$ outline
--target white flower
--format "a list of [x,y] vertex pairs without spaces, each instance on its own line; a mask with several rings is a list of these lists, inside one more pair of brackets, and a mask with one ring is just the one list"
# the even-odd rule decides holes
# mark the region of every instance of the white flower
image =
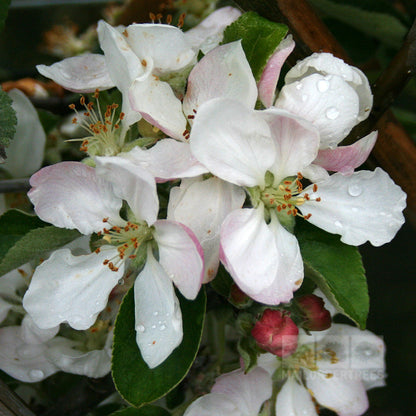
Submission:
[[[136,326],[138,344],[144,358],[150,367],[160,364],[182,340],[182,318],[172,283],[176,285],[183,295],[189,299],[195,298],[199,290],[203,276],[203,256],[201,247],[192,232],[182,224],[165,220],[157,220],[158,204],[155,180],[149,173],[125,159],[117,157],[97,157],[95,169],[78,162],[65,162],[44,168],[31,178],[32,187],[29,196],[39,217],[59,227],[78,229],[82,234],[100,233],[105,244],[89,255],[75,256],[67,249],[57,250],[37,268],[28,291],[24,299],[24,306],[40,328],[48,328],[62,322],[67,322],[76,329],[88,329],[106,305],[109,294],[123,274],[126,266],[140,253],[148,258],[145,265],[135,282]],[[122,219],[119,214],[123,199],[127,202],[132,214],[130,222]],[[152,253],[152,240],[158,245],[159,261],[155,260]],[[158,328],[161,314],[164,314],[163,331]]]

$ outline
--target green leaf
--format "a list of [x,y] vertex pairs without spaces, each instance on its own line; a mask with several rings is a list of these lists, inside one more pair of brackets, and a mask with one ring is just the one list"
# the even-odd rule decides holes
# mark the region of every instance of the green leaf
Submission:
[[0,276],[37,257],[41,256],[66,244],[80,236],[79,231],[57,228],[44,222],[37,217],[14,209],[6,212],[0,218]]
[[360,328],[365,329],[369,308],[369,300],[367,283],[361,257],[357,247],[347,245],[341,242],[339,236],[327,233],[305,221],[297,221],[295,232],[299,242],[301,252],[305,266],[305,274],[315,282],[339,311],[354,321]]
[[0,145],[7,147],[10,143],[15,133],[16,129],[17,119],[16,114],[12,106],[12,101],[10,97],[0,87]]
[[344,0],[311,0],[311,3],[325,16],[331,17],[343,22],[360,31],[374,38],[391,47],[399,48],[406,34],[408,29],[397,17],[378,10],[384,10],[382,7],[374,8],[374,4],[371,11],[365,1],[359,0],[355,5],[349,4]]
[[8,10],[11,0],[1,0],[0,3],[0,32],[2,32],[4,27],[5,21],[7,17],[8,13]]
[[153,369],[149,368],[142,358],[136,341],[133,287],[126,295],[121,306],[115,325],[112,364],[112,373],[115,386],[124,399],[131,404],[138,407],[162,397],[180,383],[189,370],[197,354],[202,334],[205,313],[206,301],[205,291],[202,289],[195,301],[190,301],[177,294],[180,304],[183,320],[183,341],[163,363]]
[[109,416],[170,416],[170,413],[166,410],[160,407],[156,406],[152,406],[148,405],[143,407],[139,409],[131,407],[112,413],[113,414]]
[[225,29],[224,33],[223,44],[233,42],[241,39],[243,48],[251,68],[256,81],[259,81],[267,62],[288,32],[288,28],[283,24],[272,22],[260,16],[254,12],[247,12]]

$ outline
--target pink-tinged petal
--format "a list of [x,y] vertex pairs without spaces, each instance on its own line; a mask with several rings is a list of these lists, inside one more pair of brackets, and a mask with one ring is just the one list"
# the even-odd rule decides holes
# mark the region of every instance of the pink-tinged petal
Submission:
[[55,373],[60,370],[46,357],[47,346],[44,344],[28,344],[23,341],[21,337],[21,326],[10,326],[8,327],[0,328],[0,369],[16,379],[25,382],[38,382]]
[[51,328],[43,329],[38,327],[33,320],[29,314],[24,316],[24,317],[21,323],[21,337],[24,342],[28,344],[41,344],[46,342],[53,338],[57,334],[59,330],[59,325]]
[[184,296],[189,299],[194,299],[199,292],[204,274],[203,250],[194,233],[188,228],[182,224],[176,222],[165,220],[159,220],[154,223],[155,230],[153,235],[158,245],[159,255],[159,262],[165,270],[167,274]]
[[[337,173],[330,176],[328,180],[318,183],[318,191],[314,194],[311,186],[305,189],[304,193],[309,193],[312,199],[300,207],[303,215],[312,214],[308,221],[328,232],[341,235],[341,241],[351,245],[359,245],[369,241],[376,247],[391,241],[404,222],[404,217],[402,212],[406,206],[406,194],[391,179],[388,174],[378,167],[374,172],[368,171],[358,171],[347,177]],[[316,197],[321,197],[321,202],[312,201]]]
[[272,106],[274,99],[276,88],[280,73],[282,67],[287,58],[293,50],[295,46],[292,36],[288,35],[278,46],[274,53],[269,59],[258,83],[257,84],[259,98],[266,108]]
[[134,81],[129,90],[129,98],[131,107],[142,115],[145,120],[157,127],[169,136],[179,140],[185,140],[184,137],[186,126],[186,120],[182,110],[182,103],[175,95],[172,89],[168,83],[161,81],[158,77],[151,75],[148,79],[142,80],[138,79]]
[[82,351],[79,344],[72,340],[61,337],[56,337],[48,343],[47,358],[62,371],[73,374],[84,375],[88,377],[96,378],[103,377],[111,371],[111,348],[105,347],[99,350]]
[[270,170],[274,175],[274,182],[276,186],[286,177],[295,175],[299,172],[301,172],[309,165],[310,165],[317,155],[320,141],[319,132],[311,123],[284,110],[274,108],[270,108],[259,113],[268,124],[270,128],[275,145],[276,151],[276,155],[274,163]]
[[273,282],[279,265],[279,254],[273,234],[265,222],[263,214],[263,207],[256,209],[239,209],[231,212],[225,219],[222,225],[220,234],[221,242],[221,246],[220,259],[242,291],[255,299],[263,294]]
[[[248,108],[253,109],[255,105],[257,97],[257,91],[256,84],[246,57],[241,45],[241,41],[238,41],[222,45],[214,49],[201,59],[191,72],[188,79],[187,90],[183,103],[183,108],[185,115],[193,117],[202,103],[214,98],[229,98],[240,102]],[[192,122],[192,118],[188,119]]]
[[377,138],[377,132],[373,132],[351,145],[347,146],[340,146],[333,149],[326,149],[320,150],[317,157],[313,163],[316,164],[324,168],[329,171],[339,172],[345,175],[349,175],[353,173],[355,169],[364,163],[375,145]]
[[373,98],[368,80],[364,73],[357,68],[349,65],[340,59],[335,57],[329,53],[315,53],[299,62],[286,74],[285,81],[287,84],[299,80],[312,73],[319,73],[322,75],[334,75],[341,76],[356,92],[359,98],[359,113],[356,122],[360,122],[368,117],[373,103]]
[[189,143],[181,142],[171,139],[161,139],[154,146],[149,149],[145,150],[139,147],[135,147],[129,153],[121,155],[134,163],[149,171],[155,178],[158,183],[179,178],[194,177],[208,172],[209,171],[193,157],[190,151]]
[[36,110],[24,93],[17,89],[13,89],[7,93],[12,100],[12,106],[16,113],[17,119],[16,131],[10,145],[7,149],[7,160],[0,166],[7,171],[15,178],[28,177],[38,170],[42,165],[46,140],[46,136]]
[[46,329],[54,327],[65,321],[72,327],[79,330],[86,329],[93,325],[99,313],[104,309],[107,304],[109,294],[124,273],[124,263],[116,264],[119,268],[117,272],[111,270],[102,263],[106,260],[111,260],[119,256],[115,247],[109,246],[102,246],[100,253],[92,253],[88,255],[73,256],[68,248],[54,251],[49,258],[36,268],[30,286],[23,299],[23,305],[38,327]]
[[327,75],[313,74],[304,78],[300,81],[296,81],[283,87],[275,103],[276,107],[284,109],[309,121],[319,130],[321,137],[321,141],[320,148],[334,147],[346,137],[351,130],[357,123],[357,117],[359,109],[359,100],[358,96],[353,88],[339,76],[335,75]]
[[319,404],[334,411],[340,416],[361,416],[368,408],[368,400],[365,388],[360,378],[358,373],[353,376],[351,372],[346,375],[341,372],[336,372],[332,373],[328,371],[311,371],[304,368],[304,375],[306,380],[306,384]]
[[218,178],[213,177],[206,180],[198,179],[183,180],[180,187],[175,187],[171,189],[169,201],[167,218],[184,224],[190,228],[195,234],[203,248],[204,254],[205,273],[203,283],[207,283],[213,279],[217,272],[219,264],[219,238],[220,228],[223,221],[228,214],[235,209],[242,207],[245,199],[245,193],[243,189]]
[[242,416],[240,409],[238,408],[238,404],[231,401],[227,395],[219,393],[210,393],[199,398],[193,402],[189,406],[183,416]]
[[106,65],[106,61],[104,55],[94,54],[83,55],[67,58],[50,66],[42,65],[37,65],[37,69],[40,74],[54,81],[72,92],[85,93],[93,92],[97,89],[104,90],[114,87],[114,83],[110,77],[109,71]]
[[277,396],[275,408],[276,415],[293,416],[318,416],[315,406],[311,396],[308,391],[291,377],[289,377],[279,392]]
[[293,297],[293,292],[299,288],[303,280],[304,275],[303,264],[299,247],[296,237],[284,228],[272,214],[272,219],[269,225],[269,229],[274,238],[277,249],[276,257],[278,258],[278,262],[277,267],[274,271],[274,277],[271,284],[260,293],[256,295],[255,299],[263,303],[272,305],[289,302]]
[[95,157],[96,165],[97,175],[112,183],[115,194],[126,201],[136,217],[138,221],[144,220],[150,225],[156,221],[159,207],[155,181],[152,175],[140,166],[127,159],[122,157],[115,156],[115,157]]
[[35,212],[41,219],[61,228],[77,229],[84,234],[101,231],[103,227],[103,218],[110,218],[115,225],[120,225],[124,222],[119,216],[119,211],[123,202],[114,193],[110,183],[96,176],[95,169],[79,162],[64,162],[45,167],[31,177],[30,182],[32,189],[27,193],[35,208]]
[[225,394],[230,400],[236,403],[241,413],[240,414],[246,416],[257,415],[264,401],[270,398],[272,394],[272,381],[270,376],[264,369],[257,367],[246,374],[241,369],[222,375],[218,377],[212,389],[212,393],[218,393]]
[[191,133],[191,153],[215,175],[236,185],[249,186],[264,185],[264,177],[266,172],[274,162],[275,156],[275,145],[268,126],[261,116],[254,111],[249,109],[239,102],[228,99],[217,98],[204,103],[199,109]]
[[174,26],[162,24],[132,24],[126,28],[126,40],[134,52],[142,61],[151,58],[153,62],[153,73],[156,75],[161,75],[180,70],[185,67],[194,62],[196,55],[187,42],[182,31]]
[[199,49],[205,54],[206,54],[218,45],[223,40],[223,32],[225,28],[241,16],[241,10],[228,6],[216,10],[212,13],[195,27],[184,33],[185,38],[189,45],[195,50]]
[[143,359],[151,369],[161,364],[182,341],[183,334],[182,325],[182,317],[178,299],[175,294],[172,281],[166,273],[163,267],[155,260],[149,245],[147,260],[144,268],[137,278],[134,284],[135,314],[136,341],[141,352]]

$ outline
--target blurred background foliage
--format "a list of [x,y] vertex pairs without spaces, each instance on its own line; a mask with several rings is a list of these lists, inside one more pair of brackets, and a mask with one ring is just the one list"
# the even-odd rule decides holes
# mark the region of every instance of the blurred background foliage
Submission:
[[[34,93],[33,79],[45,82],[35,69],[36,64],[50,64],[73,52],[83,52],[87,46],[98,52],[94,37],[94,25],[103,16],[113,24],[149,21],[149,13],[172,11],[177,20],[181,12],[189,12],[185,25],[195,24],[215,2],[206,0],[180,0],[165,2],[154,0],[137,0],[109,2],[102,0],[12,0],[4,29],[0,36],[0,81],[6,90],[8,83],[30,78],[23,87],[33,91],[32,100],[40,109],[41,119],[49,136],[47,162],[54,163],[62,159],[72,159],[78,156],[77,145],[67,144],[53,133],[67,110],[67,104],[79,98],[75,95],[69,94],[58,88],[43,85],[46,91]],[[387,386],[369,392],[371,408],[366,415],[391,416],[407,416],[416,413],[415,381],[416,377],[416,301],[416,280],[415,231],[408,221],[391,244],[382,247],[362,246],[361,251],[367,271],[371,301],[368,328],[385,339],[387,346]],[[309,2],[353,60],[373,82],[398,52],[416,16],[416,0],[309,0]],[[108,415],[121,406],[117,402],[95,407],[114,390],[109,376],[97,381],[66,374],[56,374],[43,382],[29,385],[17,382],[2,373],[2,379],[29,403],[36,396],[35,413],[41,415]],[[416,81],[413,76],[390,108],[416,143]],[[53,48],[54,42],[71,48]],[[235,4],[231,1],[220,1],[217,5]],[[81,42],[68,43],[68,39],[81,39]],[[416,45],[412,44],[412,53],[416,56]]]

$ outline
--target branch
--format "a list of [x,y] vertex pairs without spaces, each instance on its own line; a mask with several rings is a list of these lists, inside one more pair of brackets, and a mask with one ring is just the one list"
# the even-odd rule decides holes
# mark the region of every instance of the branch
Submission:
[[5,382],[0,379],[0,414],[3,416],[36,416],[8,386]]
[[19,179],[1,180],[0,183],[0,194],[2,193],[6,193],[27,192],[30,188],[29,179],[27,178],[22,178],[24,179]]

